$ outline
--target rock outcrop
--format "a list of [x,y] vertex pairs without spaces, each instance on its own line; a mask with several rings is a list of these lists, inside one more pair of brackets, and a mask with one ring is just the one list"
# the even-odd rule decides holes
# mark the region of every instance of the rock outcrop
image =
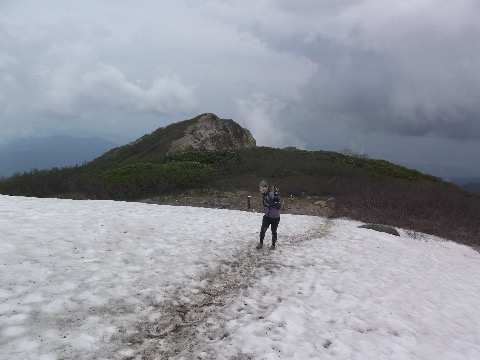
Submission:
[[381,224],[365,224],[357,227],[362,228],[364,228],[374,230],[379,232],[383,232],[396,236],[400,236],[400,235],[397,229],[393,227]]
[[218,118],[215,114],[209,113],[198,116],[186,130],[184,136],[176,140],[171,143],[169,151],[174,152],[198,150],[224,150],[255,147],[256,142],[249,130],[243,128],[238,124],[232,120]]

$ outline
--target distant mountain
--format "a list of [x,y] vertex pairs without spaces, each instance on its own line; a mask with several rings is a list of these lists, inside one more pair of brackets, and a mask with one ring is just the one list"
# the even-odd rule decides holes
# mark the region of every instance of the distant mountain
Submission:
[[478,183],[469,183],[461,186],[461,188],[462,188],[470,192],[480,195],[480,182]]
[[222,119],[212,113],[204,113],[194,118],[174,123],[165,127],[159,128],[151,133],[143,136],[131,143],[111,150],[102,156],[95,160],[96,163],[110,162],[119,165],[123,163],[139,161],[146,162],[157,162],[164,157],[167,153],[187,151],[226,150],[256,148],[256,142],[249,130],[242,127],[237,123],[231,119]]
[[480,195],[480,177],[455,177],[457,178],[453,178],[449,179],[451,182],[468,191]]
[[454,177],[447,179],[451,182],[459,186],[463,186],[467,184],[478,183],[480,184],[480,177]]
[[43,138],[37,138],[19,139],[8,144],[0,147],[0,176],[7,177],[19,172],[23,172],[35,169],[41,170],[56,167],[65,167],[88,162],[103,154],[114,147],[119,145],[100,138],[79,138],[68,136],[57,135]]

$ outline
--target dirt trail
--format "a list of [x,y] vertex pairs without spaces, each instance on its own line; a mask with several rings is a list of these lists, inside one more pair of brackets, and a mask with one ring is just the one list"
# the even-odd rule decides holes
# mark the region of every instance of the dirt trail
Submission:
[[[322,237],[328,232],[331,226],[331,219],[318,217],[318,226],[308,233],[298,236],[285,237],[281,239],[280,246],[281,250],[271,251],[267,249],[258,251],[253,247],[237,253],[195,279],[195,291],[191,291],[192,287],[176,289],[166,301],[155,304],[158,314],[156,320],[147,320],[138,326],[138,332],[126,339],[126,346],[136,349],[136,354],[125,359],[198,359],[197,354],[202,353],[204,359],[215,359],[215,354],[209,345],[229,337],[225,324],[226,321],[223,310],[237,298],[246,292],[251,285],[265,274],[274,272],[282,264],[277,264],[275,253],[279,251],[285,251],[291,246],[297,246],[306,241]],[[233,359],[248,359],[248,356],[239,355]]]

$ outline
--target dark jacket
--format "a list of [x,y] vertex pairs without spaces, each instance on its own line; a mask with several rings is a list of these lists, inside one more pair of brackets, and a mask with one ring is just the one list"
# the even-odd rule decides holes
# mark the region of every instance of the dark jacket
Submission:
[[280,210],[274,207],[274,202],[273,197],[274,199],[274,193],[272,192],[265,192],[263,195],[262,199],[262,203],[264,207],[264,213],[267,217],[274,218],[279,218],[280,216]]

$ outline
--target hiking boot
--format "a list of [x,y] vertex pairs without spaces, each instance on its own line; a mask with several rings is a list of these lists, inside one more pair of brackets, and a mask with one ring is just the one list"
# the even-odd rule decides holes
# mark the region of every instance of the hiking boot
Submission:
[[261,249],[263,247],[263,243],[259,243],[256,247],[256,249]]
[[275,244],[272,244],[270,248],[270,250],[275,250],[276,248]]

